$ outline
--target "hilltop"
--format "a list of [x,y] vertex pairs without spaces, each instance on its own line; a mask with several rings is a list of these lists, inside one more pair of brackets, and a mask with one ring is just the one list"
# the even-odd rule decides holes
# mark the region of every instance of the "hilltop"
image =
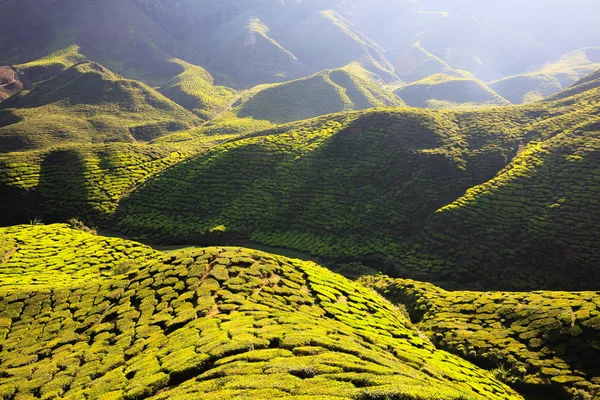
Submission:
[[519,75],[505,78],[488,84],[491,88],[510,101],[516,104],[537,101],[550,96],[568,87],[596,70],[600,69],[600,48],[585,48],[563,55],[558,62],[552,63],[534,71]]
[[374,82],[372,75],[358,64],[352,64],[340,69],[324,71],[303,79],[270,86],[255,88],[250,96],[240,106],[233,110],[234,114],[241,118],[249,117],[260,120],[264,119],[274,123],[285,123],[343,111],[356,110],[376,107],[395,106],[401,106],[405,104],[392,93]]
[[469,78],[453,76],[445,74],[434,74],[422,80],[408,84],[397,89],[394,93],[409,105],[416,107],[424,107],[441,109],[444,108],[464,108],[484,106],[502,106],[509,105],[510,103],[488,87],[485,83],[474,78]]
[[198,396],[209,399],[236,398],[370,399],[381,397],[409,397],[418,400],[494,399],[523,399],[484,370],[436,348],[397,309],[371,291],[313,263],[294,260],[240,248],[210,248],[164,254],[127,240],[99,237],[61,225],[44,226],[18,226],[0,230],[0,248],[3,253],[0,280],[0,335],[4,341],[0,355],[4,370],[0,390],[3,397],[144,398],[164,399]]
[[148,141],[167,132],[189,128],[198,121],[196,117],[142,82],[124,79],[98,64],[91,62],[81,62],[50,79],[34,85],[32,89],[22,92],[4,101],[0,106],[0,138],[2,152],[41,148],[59,143],[74,142],[94,143],[112,141]]
[[404,305],[411,318],[417,325],[436,345],[486,368],[492,368],[496,377],[514,386],[522,388],[523,392],[545,393],[546,398],[596,398],[600,390],[598,371],[599,349],[596,345],[600,332],[600,295],[596,292],[550,292],[540,291],[531,293],[493,292],[484,293],[463,291],[449,292],[426,283],[380,276],[364,278],[361,282],[375,289],[393,302]]

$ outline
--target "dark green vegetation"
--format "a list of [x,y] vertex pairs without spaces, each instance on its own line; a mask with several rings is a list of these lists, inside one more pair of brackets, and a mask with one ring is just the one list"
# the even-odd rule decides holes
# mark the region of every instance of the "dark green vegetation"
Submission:
[[[432,280],[445,286],[508,289],[573,289],[597,287],[600,278],[595,267],[598,262],[597,178],[598,92],[598,87],[561,100],[524,106],[465,112],[392,109],[338,114],[286,125],[232,140],[173,165],[180,158],[167,156],[181,145],[199,140],[197,134],[177,134],[158,139],[172,147],[161,153],[162,145],[153,145],[162,160],[141,174],[147,182],[140,188],[126,172],[131,163],[118,161],[116,170],[101,162],[104,155],[91,155],[89,165],[105,165],[88,173],[88,156],[48,152],[7,156],[2,162],[3,203],[10,212],[2,216],[2,223],[26,222],[40,217],[45,221],[64,221],[68,216],[112,228],[139,239],[170,243],[220,243],[244,238],[275,247],[288,248],[335,259],[356,260],[397,275]],[[144,152],[144,146],[124,151],[118,160],[137,160],[139,155],[128,155],[128,151]],[[63,173],[64,155],[74,167]]]
[[267,120],[274,123],[282,123],[300,120],[337,112],[387,106],[401,106],[405,104],[392,93],[372,81],[369,73],[359,65],[352,64],[340,69],[324,71],[310,77],[285,83],[256,88],[257,92],[232,112],[242,118],[250,117],[260,120]]
[[535,392],[535,387],[549,387],[551,391],[546,398],[567,398],[586,399],[598,398],[600,392],[600,292],[548,292],[514,293],[449,292],[425,283],[379,276],[363,279],[362,283],[374,288],[391,301],[405,305],[413,321],[437,345],[488,369],[495,368],[493,372],[499,378],[512,385],[519,387],[529,387],[530,392]]
[[242,398],[351,399],[407,398],[417,400],[522,399],[490,373],[436,348],[397,310],[373,292],[311,263],[238,248],[210,248],[167,255],[122,239],[104,239],[60,225],[43,226],[20,226],[0,230],[0,329],[2,339],[0,393],[4,398],[125,399],[184,399],[197,396],[206,399]]
[[395,94],[411,106],[418,107],[425,107],[438,109],[451,108],[465,108],[485,106],[501,106],[510,104],[508,101],[496,93],[482,82],[474,78],[469,78],[459,77],[443,74],[435,74],[416,82],[411,83],[396,90]]
[[62,142],[82,142],[86,143],[116,141],[132,142],[137,141],[149,141],[168,132],[189,128],[198,121],[195,116],[144,84],[119,77],[100,65],[90,62],[81,62],[54,77],[35,85],[31,90],[24,91],[4,101],[0,106],[0,152],[39,148]]

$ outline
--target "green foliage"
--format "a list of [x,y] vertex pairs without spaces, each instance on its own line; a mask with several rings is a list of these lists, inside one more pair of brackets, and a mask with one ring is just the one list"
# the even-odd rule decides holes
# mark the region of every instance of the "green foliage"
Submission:
[[99,65],[91,62],[83,62],[72,67],[55,77],[35,85],[32,90],[23,92],[2,103],[0,110],[0,146],[3,152],[7,152],[46,147],[67,142],[77,142],[92,143],[112,141],[147,141],[171,131],[188,128],[197,122],[197,118],[184,109],[142,83],[121,78]]
[[205,120],[209,120],[220,112],[224,110],[232,104],[235,91],[232,89],[214,85],[214,80],[208,72],[200,67],[176,59],[172,61],[182,66],[184,71],[162,86],[159,91],[161,93],[178,104],[184,107]]
[[550,387],[557,398],[569,393],[570,398],[596,398],[600,392],[598,363],[600,359],[600,349],[597,344],[600,333],[600,294],[593,292],[542,292],[522,293],[446,291],[429,284],[413,281],[379,276],[363,278],[362,282],[376,290],[392,301],[405,304],[414,321],[419,321],[418,328],[425,331],[435,344],[491,370],[498,379],[516,386]]
[[352,64],[340,69],[324,71],[310,77],[275,85],[266,85],[253,89],[249,99],[232,111],[235,115],[242,118],[249,117],[260,120],[267,120],[274,123],[283,123],[300,120],[337,112],[387,106],[400,106],[405,104],[393,94],[377,84],[373,82],[368,72],[358,64]]
[[[208,399],[280,397],[334,399],[407,398],[418,400],[453,399],[522,399],[518,394],[494,379],[492,375],[459,358],[437,349],[387,302],[373,292],[315,264],[238,248],[210,248],[170,255],[162,254],[132,242],[95,236],[60,225],[36,227],[18,226],[1,231],[3,239],[20,241],[22,248],[11,257],[24,269],[53,279],[26,286],[24,281],[0,288],[0,323],[2,376],[0,390],[20,398],[144,398],[163,399],[200,397]],[[117,259],[125,260],[136,257],[139,268],[117,276],[91,277],[84,284],[74,280],[80,272],[63,267],[59,276],[54,263],[77,265],[94,264],[104,271]],[[2,280],[7,276],[4,266],[0,270]]]
[[472,77],[466,78],[453,76],[445,74],[436,74],[419,81],[403,86],[394,92],[397,95],[409,105],[416,107],[443,108],[471,108],[483,106],[501,106],[510,104],[507,100],[503,98],[482,82]]
[[25,222],[38,218],[48,221],[66,221],[71,218],[77,218],[86,224],[95,225],[106,223],[116,211],[120,199],[153,176],[185,158],[190,150],[180,151],[177,147],[164,145],[147,146],[124,144],[106,144],[108,145],[70,146],[44,151],[33,151],[0,155],[0,206],[3,211],[0,217],[0,224],[6,225]]

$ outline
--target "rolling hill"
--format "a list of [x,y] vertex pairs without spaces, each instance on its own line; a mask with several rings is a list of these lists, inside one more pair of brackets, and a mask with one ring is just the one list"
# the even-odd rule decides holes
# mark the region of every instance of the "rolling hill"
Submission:
[[[333,259],[360,260],[373,267],[399,276],[430,280],[447,287],[470,287],[504,289],[593,289],[600,278],[594,268],[599,258],[595,244],[595,174],[594,150],[599,88],[595,88],[555,102],[471,111],[436,111],[409,109],[370,110],[329,115],[227,140],[158,174],[149,173],[146,184],[102,201],[110,205],[110,213],[89,210],[40,184],[39,161],[25,157],[13,164],[8,156],[1,169],[4,185],[16,196],[35,196],[44,200],[23,211],[19,204],[10,203],[17,221],[24,222],[43,215],[45,221],[60,221],[73,216],[119,230],[131,237],[162,242],[214,244],[249,239],[266,245],[293,249]],[[104,190],[111,186],[101,175],[92,182],[80,168],[69,179]],[[169,144],[193,143],[194,135],[177,134]],[[64,176],[52,174],[52,186],[60,187]],[[45,170],[56,171],[58,163],[49,158]],[[28,170],[25,181],[17,178]],[[581,214],[582,207],[592,211]]]
[[164,399],[197,396],[208,399],[237,398],[363,399],[408,397],[417,400],[449,399],[481,399],[516,400],[522,397],[495,379],[490,373],[434,347],[398,310],[373,292],[315,264],[240,248],[210,248],[164,254],[140,244],[119,239],[99,237],[61,225],[21,226],[0,229],[0,248],[3,253],[0,280],[0,333],[3,345],[0,354],[3,370],[0,392],[3,397],[134,398]]
[[452,76],[444,74],[436,74],[422,80],[408,84],[397,89],[394,93],[409,105],[416,107],[424,107],[440,109],[455,108],[463,108],[487,106],[502,106],[510,104],[507,100],[503,98],[482,82],[474,78],[467,78]]
[[441,74],[465,78],[473,78],[472,74],[466,71],[456,70],[451,67],[444,61],[440,58],[432,54],[423,48],[419,41],[394,59],[394,65],[398,76],[405,82],[413,82],[422,80],[434,75]]
[[497,292],[484,293],[463,291],[455,292],[445,291],[430,284],[381,276],[363,278],[361,282],[375,289],[391,301],[405,306],[413,321],[418,321],[417,325],[436,345],[486,368],[493,368],[495,376],[527,393],[544,393],[545,398],[595,398],[600,393],[597,343],[600,336],[600,298],[598,292],[554,292],[540,291],[531,293]]
[[564,55],[558,62],[552,63],[532,72],[515,76],[509,77],[493,82],[489,83],[489,86],[503,97],[516,104],[537,101],[550,96],[561,90],[566,88],[593,72],[600,69],[600,48],[585,48]]
[[6,152],[46,147],[52,145],[71,142],[148,141],[170,131],[179,130],[188,128],[197,122],[197,117],[163,96],[143,83],[122,78],[96,63],[82,62],[70,68],[53,78],[35,85],[32,89],[18,94],[3,102],[0,107],[0,140],[2,152]]
[[190,64],[180,60],[174,60],[181,65],[184,71],[169,81],[159,89],[159,92],[178,104],[191,111],[204,120],[208,120],[231,105],[233,102],[235,91],[229,88],[214,85],[214,79],[206,70],[201,67]]
[[403,102],[393,94],[374,82],[371,74],[359,65],[355,63],[336,70],[327,70],[306,78],[280,84],[254,88],[252,95],[232,112],[241,119],[249,117],[259,120],[267,120],[274,123],[285,123],[337,112],[387,106],[403,106]]

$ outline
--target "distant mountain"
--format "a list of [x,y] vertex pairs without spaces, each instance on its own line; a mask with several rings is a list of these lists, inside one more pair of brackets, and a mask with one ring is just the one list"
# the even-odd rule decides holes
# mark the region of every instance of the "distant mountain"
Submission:
[[600,68],[600,48],[584,48],[564,55],[558,62],[552,63],[534,71],[519,75],[505,78],[489,83],[489,86],[496,91],[502,96],[515,104],[536,101],[549,96],[567,87],[594,71]]
[[8,99],[0,104],[0,147],[3,152],[43,147],[53,144],[68,142],[141,141],[148,141],[169,131],[179,130],[188,128],[197,122],[197,117],[141,82],[124,79],[105,68],[93,62],[81,62],[54,77],[33,86],[31,90],[24,91]]
[[398,80],[393,65],[386,59],[385,50],[360,32],[348,21],[333,10],[324,10],[310,15],[287,31],[280,33],[282,42],[306,65],[317,71],[330,68],[338,68],[353,62],[357,62],[365,69],[377,75],[386,82],[393,82]]
[[372,75],[358,64],[352,64],[341,69],[324,71],[309,77],[285,83],[255,88],[251,97],[233,111],[235,115],[242,118],[251,117],[255,119],[264,119],[274,123],[282,123],[300,120],[337,112],[387,106],[403,106],[403,102],[391,92],[373,82]]
[[596,88],[600,87],[600,69],[581,79],[566,89],[556,94],[545,99],[545,101],[551,101],[560,99],[564,99],[587,91]]
[[421,46],[420,43],[416,43],[403,53],[395,58],[395,67],[397,75],[403,80],[407,82],[415,82],[436,74],[441,74],[465,78],[474,78],[473,74],[466,71],[456,70],[451,67],[444,61],[438,57],[430,53]]
[[447,108],[489,106],[501,106],[510,104],[507,100],[503,98],[487,86],[485,83],[474,78],[463,78],[442,74],[436,74],[422,80],[403,86],[394,92],[410,106],[418,107],[439,108]]

